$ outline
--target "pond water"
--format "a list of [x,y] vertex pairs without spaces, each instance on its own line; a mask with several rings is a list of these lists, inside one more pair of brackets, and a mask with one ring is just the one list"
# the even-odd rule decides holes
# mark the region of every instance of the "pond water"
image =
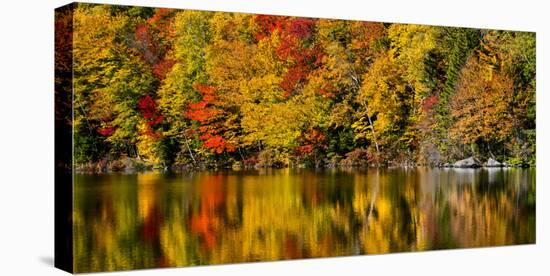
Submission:
[[382,253],[535,243],[535,169],[463,169],[397,168],[391,169],[338,170],[273,169],[244,171],[224,171],[188,173],[90,174],[76,174],[74,190],[74,230],[75,272],[88,272],[160,267],[199,265]]

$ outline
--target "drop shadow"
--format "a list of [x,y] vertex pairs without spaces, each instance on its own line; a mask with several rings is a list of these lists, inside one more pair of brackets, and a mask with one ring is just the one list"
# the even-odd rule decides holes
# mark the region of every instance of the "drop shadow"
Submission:
[[53,267],[54,265],[54,258],[51,256],[40,256],[39,259],[40,262],[48,266],[49,266]]

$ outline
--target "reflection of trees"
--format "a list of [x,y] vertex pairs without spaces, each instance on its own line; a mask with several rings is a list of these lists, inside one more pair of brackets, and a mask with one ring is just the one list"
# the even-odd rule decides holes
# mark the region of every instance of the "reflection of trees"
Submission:
[[354,202],[354,207],[364,226],[358,235],[360,236],[362,253],[382,253],[425,249],[424,244],[425,235],[423,229],[424,215],[420,210],[417,198],[419,192],[419,186],[414,180],[412,172],[402,172],[391,170],[371,170],[365,175],[356,175],[356,196]]
[[204,250],[209,250],[213,249],[217,242],[217,236],[221,229],[219,229],[220,223],[220,217],[217,210],[221,207],[225,200],[225,194],[223,190],[224,182],[222,175],[206,176],[204,180],[200,185],[198,197],[200,201],[198,212],[192,214],[190,221],[190,228],[192,234],[199,236],[201,245]]
[[534,178],[525,171],[491,169],[482,171],[465,179],[460,177],[455,178],[464,182],[459,182],[447,189],[445,196],[434,203],[441,207],[448,208],[452,218],[450,225],[452,234],[456,241],[458,247],[494,246],[534,242],[534,223],[525,219],[535,216],[530,207],[525,204],[518,205],[520,197],[522,202],[527,202],[528,193],[534,193],[533,189],[527,190],[528,185],[534,184]]
[[524,243],[534,241],[534,173],[524,170],[472,171],[419,169],[415,170],[375,169],[359,172],[328,171],[324,172],[286,170],[267,170],[259,174],[254,172],[228,173],[200,173],[192,176],[149,174],[134,176],[108,176],[88,181],[99,186],[77,185],[75,220],[75,248],[79,272],[150,267],[167,265],[174,266],[346,255]]
[[[142,204],[137,202],[139,188],[135,184],[139,182],[136,176],[115,175],[102,177],[89,177],[79,176],[87,181],[81,180],[84,184],[75,188],[75,221],[74,225],[75,239],[75,268],[76,272],[131,269],[137,267],[154,267],[158,265],[153,249],[150,244],[133,242],[140,239],[140,226],[143,220],[140,216]],[[133,183],[130,185],[117,185],[122,183]],[[148,196],[141,194],[146,201]],[[79,177],[75,181],[79,183]]]

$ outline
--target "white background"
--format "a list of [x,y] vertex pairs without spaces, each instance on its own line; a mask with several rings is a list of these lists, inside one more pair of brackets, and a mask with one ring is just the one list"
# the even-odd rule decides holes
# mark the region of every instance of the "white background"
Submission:
[[[228,275],[366,275],[422,274],[427,275],[550,275],[549,187],[550,146],[544,139],[550,139],[548,121],[550,115],[548,89],[550,32],[544,24],[550,25],[550,7],[541,0],[504,1],[470,0],[445,1],[395,0],[354,1],[348,0],[317,1],[295,0],[217,0],[170,0],[159,1],[147,0],[97,1],[104,3],[118,3],[149,6],[247,12],[365,20],[376,21],[476,27],[536,31],[537,37],[537,235],[537,245],[479,249],[454,250],[294,261],[170,269],[133,271],[134,275],[217,275],[221,273]],[[68,3],[68,1],[52,0],[29,1],[5,0],[0,5],[0,158],[0,275],[62,275],[66,273],[53,268],[53,199],[53,128],[53,44],[54,8]],[[108,275],[129,275],[125,272]]]

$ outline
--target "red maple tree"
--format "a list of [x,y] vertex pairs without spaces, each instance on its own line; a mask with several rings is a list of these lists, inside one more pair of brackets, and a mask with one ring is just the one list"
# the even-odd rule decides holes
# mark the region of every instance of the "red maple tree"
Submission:
[[97,131],[100,135],[105,136],[107,137],[112,135],[115,131],[117,129],[113,126],[111,125],[107,125],[105,126],[96,128]]
[[202,100],[196,103],[192,103],[188,105],[188,110],[185,114],[186,117],[199,123],[200,125],[198,130],[201,135],[199,137],[203,142],[203,146],[215,153],[220,154],[224,152],[234,152],[236,148],[224,139],[221,134],[223,131],[223,116],[224,112],[221,108],[217,107],[218,101],[216,95],[216,89],[212,86],[201,84],[195,84],[194,87],[202,96]]
[[299,139],[301,141],[301,145],[296,148],[297,153],[302,154],[300,155],[305,155],[313,153],[317,149],[321,150],[325,150],[329,147],[326,144],[327,138],[325,134],[320,130],[315,128],[311,128],[303,134]]
[[160,133],[152,128],[162,123],[164,118],[160,113],[157,108],[156,102],[154,100],[149,94],[138,101],[138,107],[144,119],[146,120],[147,126],[146,134],[154,138],[160,137]]

